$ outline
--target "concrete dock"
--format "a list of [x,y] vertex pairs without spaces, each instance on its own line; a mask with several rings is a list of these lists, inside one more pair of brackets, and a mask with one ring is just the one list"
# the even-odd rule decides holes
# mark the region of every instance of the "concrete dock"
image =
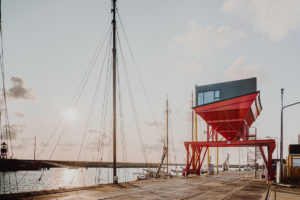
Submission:
[[206,175],[196,176],[191,176],[187,178],[180,177],[169,179],[162,179],[139,181],[124,183],[117,185],[112,184],[95,186],[84,188],[70,189],[62,190],[44,191],[33,193],[25,193],[15,196],[15,198],[22,199],[32,199],[36,200],[55,199],[62,199],[66,200],[75,199],[86,199],[90,200],[99,199],[165,199],[201,199],[206,200],[227,199],[236,200],[240,199],[247,200],[256,200],[265,199],[265,195],[268,187],[264,179],[254,179],[254,172],[234,171],[231,172],[223,172],[218,175],[214,175],[210,176]]

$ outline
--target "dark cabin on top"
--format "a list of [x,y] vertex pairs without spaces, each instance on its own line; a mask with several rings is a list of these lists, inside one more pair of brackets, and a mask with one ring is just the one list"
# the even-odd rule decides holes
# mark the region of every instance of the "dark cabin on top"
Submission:
[[256,77],[253,77],[253,78],[224,82],[212,84],[197,86],[198,85],[195,86],[196,96],[196,105],[194,106],[199,106],[219,101],[230,99],[248,94],[254,93],[257,92],[257,81]]

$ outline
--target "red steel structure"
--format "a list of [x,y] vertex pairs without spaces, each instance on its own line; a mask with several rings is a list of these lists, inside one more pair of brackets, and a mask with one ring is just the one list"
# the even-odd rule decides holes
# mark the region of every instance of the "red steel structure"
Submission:
[[[249,129],[262,110],[260,99],[260,92],[253,93],[230,99],[211,103],[199,106],[193,108],[196,113],[207,123],[207,141],[184,142],[187,153],[187,163],[186,168],[183,172],[184,177],[190,174],[195,174],[200,175],[201,168],[209,147],[259,147],[262,156],[268,171],[268,179],[274,179],[275,173],[272,167],[272,154],[275,148],[275,140],[270,139],[268,140],[256,140],[256,135],[249,134]],[[267,147],[268,153],[267,158],[262,147]],[[218,140],[218,134],[222,136],[222,139]]]

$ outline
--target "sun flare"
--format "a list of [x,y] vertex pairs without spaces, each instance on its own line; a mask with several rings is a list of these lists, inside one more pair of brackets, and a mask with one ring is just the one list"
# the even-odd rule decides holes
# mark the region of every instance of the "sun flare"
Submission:
[[63,116],[66,120],[71,121],[73,121],[77,119],[77,114],[74,110],[68,109],[70,110],[67,110],[63,112]]

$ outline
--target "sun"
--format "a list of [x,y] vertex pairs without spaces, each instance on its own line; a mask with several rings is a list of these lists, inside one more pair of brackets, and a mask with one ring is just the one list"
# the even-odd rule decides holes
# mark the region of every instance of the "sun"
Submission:
[[66,120],[71,121],[75,121],[73,120],[77,119],[77,114],[74,110],[70,109],[68,110],[67,110],[63,112],[63,116]]

